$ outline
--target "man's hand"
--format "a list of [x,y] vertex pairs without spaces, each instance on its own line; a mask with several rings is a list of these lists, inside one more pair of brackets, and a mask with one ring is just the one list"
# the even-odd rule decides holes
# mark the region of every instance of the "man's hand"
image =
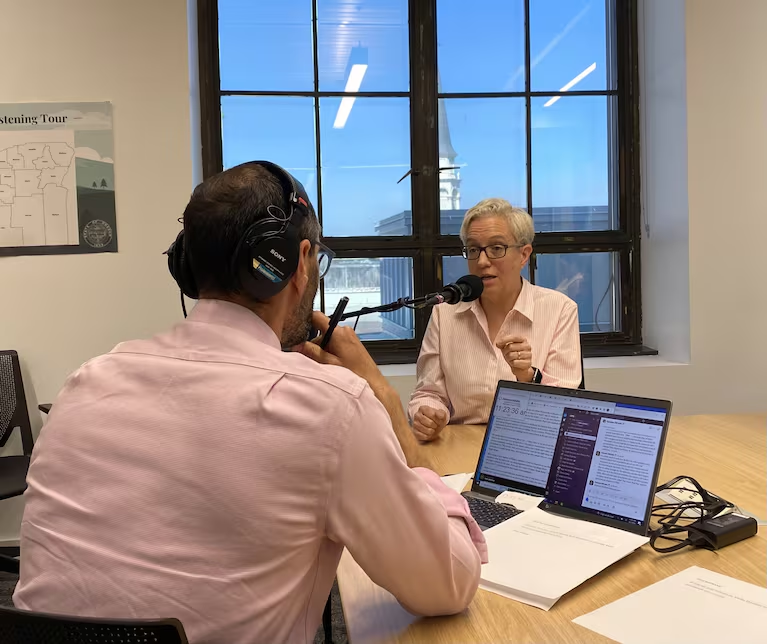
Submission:
[[435,440],[446,426],[448,422],[448,414],[443,410],[439,410],[426,406],[421,406],[413,417],[412,431],[416,438],[421,441],[431,441]]
[[496,344],[501,350],[505,359],[511,368],[515,376],[519,382],[532,382],[534,374],[532,367],[532,349],[527,339],[520,336],[505,336],[499,340]]
[[319,345],[329,325],[329,318],[321,312],[315,311],[312,315],[312,325],[320,331],[320,336],[311,342],[306,342],[294,348],[319,363],[326,364],[332,364],[345,367],[368,382],[373,390],[385,383],[384,377],[356,334],[349,326],[338,326],[334,331],[329,344],[324,351]]

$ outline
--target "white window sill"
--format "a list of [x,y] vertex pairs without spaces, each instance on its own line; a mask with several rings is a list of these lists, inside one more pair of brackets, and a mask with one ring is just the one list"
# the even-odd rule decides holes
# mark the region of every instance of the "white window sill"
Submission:
[[633,356],[611,357],[588,358],[584,359],[584,370],[608,368],[617,369],[627,368],[660,367],[688,366],[688,363],[673,361],[669,360],[658,355],[652,355],[648,356]]
[[400,364],[382,365],[379,367],[383,375],[388,378],[391,377],[401,377],[416,376],[416,367],[415,363],[410,363],[408,364]]
[[[605,368],[616,369],[634,368],[687,366],[687,363],[671,361],[658,355],[654,356],[636,356],[616,357],[584,358],[584,367],[586,371]],[[380,366],[380,370],[385,377],[414,377],[416,373],[416,367],[414,363],[406,364],[384,365]]]

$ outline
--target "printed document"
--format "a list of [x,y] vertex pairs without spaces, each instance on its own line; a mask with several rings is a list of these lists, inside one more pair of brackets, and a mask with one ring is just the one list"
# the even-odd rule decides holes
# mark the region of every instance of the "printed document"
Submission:
[[480,588],[547,610],[563,595],[648,542],[647,538],[614,528],[552,514],[536,508],[532,508],[484,532],[489,550],[489,563],[482,566]]
[[767,644],[767,589],[698,567],[691,567],[683,571],[585,615],[572,620],[578,624],[623,644],[644,644],[649,641],[676,644],[692,643],[698,644],[731,642],[741,644]]

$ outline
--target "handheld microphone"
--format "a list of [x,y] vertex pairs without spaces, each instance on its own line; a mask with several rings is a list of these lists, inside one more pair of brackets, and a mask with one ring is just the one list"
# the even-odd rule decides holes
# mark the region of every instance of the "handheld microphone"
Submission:
[[470,274],[461,277],[455,283],[446,285],[441,293],[431,295],[427,297],[425,305],[428,306],[444,303],[449,304],[456,304],[463,301],[466,302],[474,301],[480,297],[484,288],[481,278],[475,275]]

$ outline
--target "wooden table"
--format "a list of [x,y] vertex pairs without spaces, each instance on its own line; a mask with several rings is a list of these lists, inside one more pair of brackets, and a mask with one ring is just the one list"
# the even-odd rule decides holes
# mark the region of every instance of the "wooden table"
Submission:
[[[479,589],[468,610],[458,616],[436,618],[417,618],[407,613],[388,592],[373,583],[345,550],[337,574],[350,642],[357,644],[368,642],[514,642],[518,643],[565,642],[607,642],[611,640],[573,623],[572,619],[692,566],[696,565],[752,583],[767,587],[767,528],[762,526],[757,536],[719,551],[697,549],[662,555],[645,546],[565,595],[547,612]],[[698,416],[674,418],[671,423],[659,480],[663,482],[681,474],[693,476],[705,487],[764,519],[767,513],[767,419],[762,416]],[[473,426],[447,428],[443,438],[422,448],[433,469],[441,474],[474,471],[485,427]],[[647,619],[648,641],[652,641],[652,619]]]

